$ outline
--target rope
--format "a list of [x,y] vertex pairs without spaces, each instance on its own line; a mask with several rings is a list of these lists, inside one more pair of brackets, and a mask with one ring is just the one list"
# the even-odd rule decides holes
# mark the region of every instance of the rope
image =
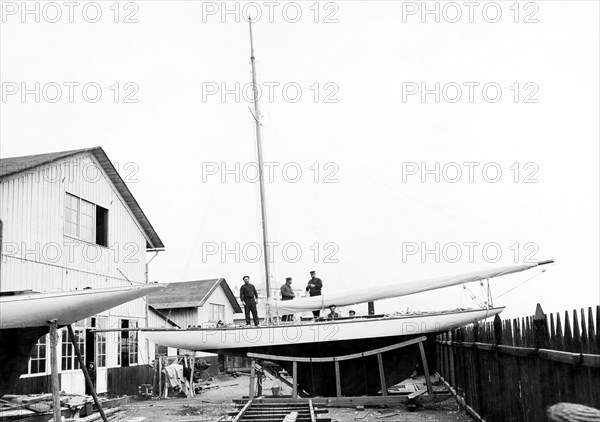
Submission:
[[498,296],[494,297],[494,300],[499,298],[507,294],[523,285],[529,281],[537,277],[547,270],[544,269],[539,273],[527,279],[521,283],[514,287],[506,291]]

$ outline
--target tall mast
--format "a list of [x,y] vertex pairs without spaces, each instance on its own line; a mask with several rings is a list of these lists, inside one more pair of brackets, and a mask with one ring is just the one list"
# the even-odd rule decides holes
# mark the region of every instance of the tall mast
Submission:
[[262,152],[261,119],[258,102],[258,92],[256,78],[256,73],[251,18],[248,17],[250,33],[251,55],[252,78],[254,114],[258,161],[259,183],[262,225],[263,241],[264,259],[266,282],[266,289],[267,299],[271,297],[270,284],[271,279],[270,266],[270,251],[268,247],[267,213],[265,191],[263,169],[264,169]]

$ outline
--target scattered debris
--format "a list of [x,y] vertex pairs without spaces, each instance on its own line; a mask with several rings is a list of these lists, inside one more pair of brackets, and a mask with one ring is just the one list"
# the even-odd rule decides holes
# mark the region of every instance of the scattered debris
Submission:
[[[53,420],[53,407],[52,394],[32,394],[28,395],[5,395],[0,401],[0,420],[5,421],[16,421],[20,419],[37,417],[40,420]],[[72,421],[85,422],[97,420],[100,416],[91,396],[85,395],[67,394],[61,392],[60,400],[61,408],[61,414],[64,421]],[[121,405],[129,403],[130,397],[125,396],[114,399],[108,399],[100,398],[101,405],[105,411],[105,415],[116,413]]]

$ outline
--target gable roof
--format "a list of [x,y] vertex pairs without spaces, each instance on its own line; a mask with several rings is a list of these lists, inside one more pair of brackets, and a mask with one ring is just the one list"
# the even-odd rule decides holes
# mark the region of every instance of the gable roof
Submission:
[[100,147],[89,148],[58,152],[25,156],[4,158],[0,159],[0,179],[20,173],[32,170],[40,166],[49,164],[75,156],[86,153],[92,154],[102,167],[102,168],[125,202],[142,228],[147,238],[147,250],[164,249],[164,245],[125,183],[102,148]]
[[242,310],[228,284],[224,278],[171,283],[165,288],[160,291],[152,292],[147,296],[149,305],[157,309],[188,308],[193,308],[202,307],[206,302],[212,293],[220,286],[221,286],[231,305],[235,313],[240,313]]

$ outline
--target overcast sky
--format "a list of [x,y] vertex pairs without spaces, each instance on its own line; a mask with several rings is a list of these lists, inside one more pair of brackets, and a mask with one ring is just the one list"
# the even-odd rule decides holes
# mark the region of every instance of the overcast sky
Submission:
[[[223,277],[235,288],[245,273],[259,286],[265,275],[255,244],[261,242],[254,127],[251,109],[249,36],[244,14],[255,15],[254,36],[264,135],[264,157],[272,170],[267,190],[275,285],[292,275],[296,287],[304,287],[313,268],[324,281],[326,291],[380,285],[553,257],[557,264],[494,302],[508,307],[505,316],[531,314],[539,301],[547,312],[599,304],[599,5],[593,1],[483,2],[426,2],[381,1],[295,2],[236,2],[162,1],[52,3],[27,1],[28,13],[21,2],[2,1],[1,31],[1,157],[102,146],[121,174],[167,247],[150,266],[150,279],[167,282]],[[445,309],[474,305],[469,292],[457,287],[377,305],[384,309]],[[495,297],[541,272],[537,270],[492,282]],[[479,295],[479,285],[468,287]]]

